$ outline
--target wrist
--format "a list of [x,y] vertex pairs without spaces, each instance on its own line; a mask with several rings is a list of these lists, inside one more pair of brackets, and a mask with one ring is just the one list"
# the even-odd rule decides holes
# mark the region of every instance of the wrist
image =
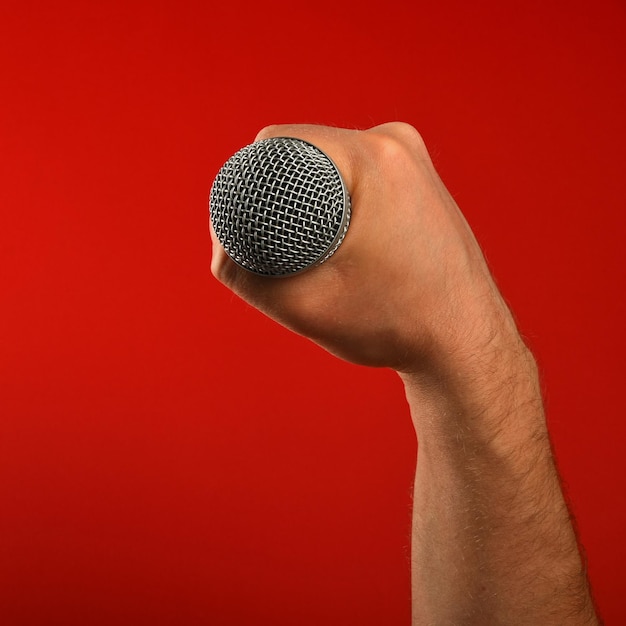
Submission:
[[523,341],[508,310],[503,304],[476,316],[465,314],[462,322],[454,323],[454,316],[442,323],[430,344],[427,357],[422,356],[419,367],[408,368],[398,372],[403,382],[413,421],[420,440],[437,443],[443,439],[458,440],[461,432],[466,442],[473,441],[477,446],[487,442],[495,445],[516,446],[529,437],[547,439],[539,377],[535,359]]

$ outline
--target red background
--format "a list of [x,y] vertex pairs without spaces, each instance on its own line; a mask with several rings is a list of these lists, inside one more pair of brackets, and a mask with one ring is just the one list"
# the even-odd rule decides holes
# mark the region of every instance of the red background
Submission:
[[623,592],[625,559],[624,276],[626,101],[626,7],[623,0],[502,2],[498,1],[274,2],[38,2],[2,0],[0,21],[0,623],[7,626],[108,624],[325,625],[409,624],[410,495],[416,445],[401,387],[393,373],[347,365],[263,318],[211,279],[206,205],[210,183],[221,163],[270,122],[313,122],[360,128],[395,119],[411,122],[423,133],[442,176],[475,229],[496,276],[541,364],[555,448],[586,551],[595,594],[608,624],[626,623]]

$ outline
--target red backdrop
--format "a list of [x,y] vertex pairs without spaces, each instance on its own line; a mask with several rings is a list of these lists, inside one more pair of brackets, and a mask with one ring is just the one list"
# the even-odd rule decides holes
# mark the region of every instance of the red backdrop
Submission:
[[230,294],[210,277],[206,205],[210,183],[221,163],[270,122],[313,122],[361,128],[398,118],[421,130],[443,177],[476,231],[499,282],[541,364],[554,445],[586,550],[595,593],[607,623],[626,623],[623,594],[626,526],[623,387],[625,339],[624,275],[626,100],[626,8],[622,0],[501,2],[497,1],[269,2],[38,2],[3,0],[0,11],[0,622],[6,626],[132,624],[408,625],[410,500],[416,445],[401,387],[393,373],[347,365],[270,322]]

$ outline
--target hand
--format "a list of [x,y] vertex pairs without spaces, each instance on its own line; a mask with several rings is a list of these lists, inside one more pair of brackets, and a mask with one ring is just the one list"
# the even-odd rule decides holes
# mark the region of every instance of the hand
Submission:
[[491,340],[492,334],[505,328],[514,334],[514,325],[496,289],[471,230],[435,170],[419,133],[406,123],[388,123],[363,132],[316,126],[273,126],[262,130],[256,140],[284,135],[305,139],[326,152],[336,163],[352,196],[352,221],[346,237],[338,252],[322,265],[290,278],[266,278],[243,270],[229,259],[213,233],[213,272],[217,278],[245,300],[275,320],[350,362],[375,366],[387,366],[403,372],[418,371],[439,355],[460,350],[468,351]]

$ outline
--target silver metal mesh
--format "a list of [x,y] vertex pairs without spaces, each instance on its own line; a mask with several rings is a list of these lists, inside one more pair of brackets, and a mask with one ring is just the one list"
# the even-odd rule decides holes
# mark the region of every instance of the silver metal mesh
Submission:
[[350,220],[350,198],[337,168],[328,156],[316,147],[302,140],[291,138],[271,138],[256,142],[241,149],[224,164],[212,185],[209,206],[211,221],[216,234],[228,255],[238,264],[248,270],[263,275],[278,276],[296,273],[323,262],[333,254],[344,239]]

